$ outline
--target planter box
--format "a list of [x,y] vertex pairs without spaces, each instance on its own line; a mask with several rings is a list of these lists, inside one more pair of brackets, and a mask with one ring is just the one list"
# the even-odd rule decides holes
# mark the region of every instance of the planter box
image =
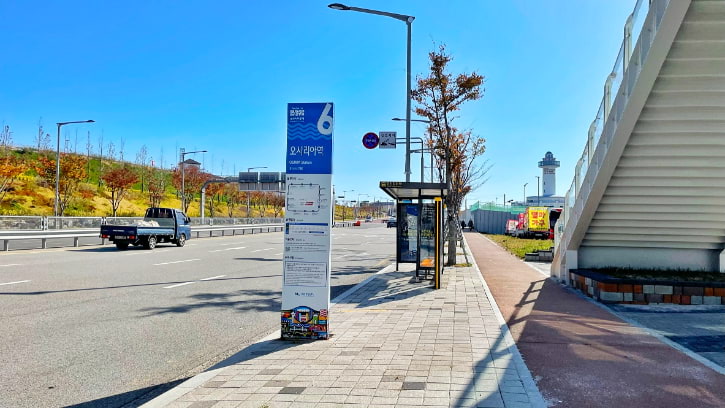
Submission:
[[588,270],[580,269],[570,270],[570,278],[573,286],[586,295],[604,303],[643,304],[659,304],[663,303],[689,305],[718,305],[725,304],[725,283],[717,282],[701,282],[667,281],[640,279],[629,279],[617,278]]

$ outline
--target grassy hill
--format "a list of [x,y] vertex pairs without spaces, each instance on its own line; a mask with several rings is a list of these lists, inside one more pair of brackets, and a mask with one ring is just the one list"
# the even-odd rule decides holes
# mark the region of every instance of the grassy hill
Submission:
[[[29,168],[6,188],[7,193],[0,205],[0,215],[53,215],[55,186],[38,175],[39,157],[43,155],[55,160],[55,152],[41,152],[26,148],[18,148],[8,153],[22,160]],[[110,193],[100,180],[103,172],[111,168],[125,165],[138,174],[151,167],[143,168],[137,164],[107,159],[93,156],[87,159],[86,178],[80,184],[64,214],[66,216],[108,216],[113,213],[109,199]],[[117,211],[117,216],[142,216],[149,205],[148,192],[141,189],[141,180],[133,186]],[[181,201],[176,194],[176,189],[171,182],[172,170],[166,169],[157,169],[167,180],[165,194],[160,205],[166,207],[181,208]],[[199,197],[197,196],[188,211],[191,216],[199,216]],[[226,205],[222,202],[214,216],[228,216]],[[246,206],[236,209],[233,215],[237,217],[245,216]],[[252,216],[261,216],[259,209],[253,209]],[[262,216],[271,216],[270,213]]]

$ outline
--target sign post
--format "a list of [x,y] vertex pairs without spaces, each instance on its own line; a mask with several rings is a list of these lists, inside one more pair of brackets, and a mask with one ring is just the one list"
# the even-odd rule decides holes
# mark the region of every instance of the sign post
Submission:
[[288,120],[286,166],[286,197],[281,324],[281,335],[283,339],[329,339],[330,277],[332,208],[333,204],[332,184],[333,122],[334,115],[332,103],[289,103],[288,108]]

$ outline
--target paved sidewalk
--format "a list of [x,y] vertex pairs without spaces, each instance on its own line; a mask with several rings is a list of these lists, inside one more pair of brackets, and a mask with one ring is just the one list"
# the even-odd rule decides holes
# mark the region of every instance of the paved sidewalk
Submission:
[[537,385],[550,404],[557,407],[624,407],[628,406],[651,407],[725,407],[725,376],[617,317],[604,308],[548,279],[540,272],[511,255],[479,233],[465,233],[465,238],[527,364],[537,381]]
[[380,407],[541,407],[545,404],[518,352],[496,306],[492,302],[484,282],[474,267],[446,268],[443,290],[433,290],[429,281],[415,282],[411,271],[382,271],[332,307],[330,315],[332,339],[326,341],[294,342],[278,340],[278,333],[247,348],[218,368],[191,379],[148,403],[143,407],[270,407],[337,407],[341,406]]

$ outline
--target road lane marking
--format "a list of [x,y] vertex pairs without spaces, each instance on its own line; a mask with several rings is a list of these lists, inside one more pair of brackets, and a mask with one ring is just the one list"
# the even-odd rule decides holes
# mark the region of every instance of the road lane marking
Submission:
[[218,275],[220,276],[216,276],[207,278],[199,279],[201,281],[207,281],[216,279],[225,277],[227,275]]
[[5,265],[0,265],[0,267],[4,267],[17,266],[22,266],[22,264],[3,264]]
[[283,255],[283,253],[282,253],[277,253],[273,255],[278,256]]
[[273,248],[267,248],[263,249],[260,249],[251,251],[252,253],[256,252],[267,251],[275,249]]
[[212,253],[226,251],[235,250],[244,249],[247,247],[234,247],[233,248],[229,248],[214,250],[208,252]]
[[0,286],[5,285],[10,285],[14,284],[30,282],[30,280],[22,280],[24,281],[19,281],[3,283],[0,283]]
[[196,282],[191,281],[190,282],[186,282],[173,285],[165,287],[164,288],[164,289],[168,289],[177,287],[192,284]]
[[190,260],[186,260],[167,262],[163,263],[153,264],[153,266],[157,266],[173,264],[182,263],[187,262],[200,261],[200,259],[188,259]]

